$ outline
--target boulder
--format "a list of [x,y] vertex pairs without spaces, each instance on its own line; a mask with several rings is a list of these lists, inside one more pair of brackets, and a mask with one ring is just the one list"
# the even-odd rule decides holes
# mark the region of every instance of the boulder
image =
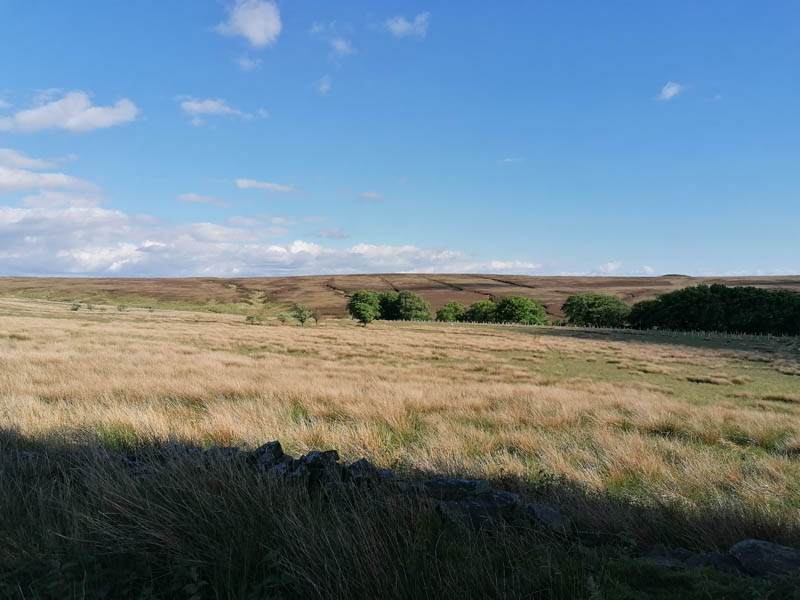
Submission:
[[796,573],[800,573],[800,550],[794,548],[756,539],[745,539],[733,545],[730,550],[730,555],[736,558],[746,572],[754,576],[777,575]]
[[543,504],[533,503],[523,505],[522,509],[527,517],[536,524],[544,527],[555,533],[566,535],[569,531],[571,527],[571,523],[570,519],[551,507]]
[[458,500],[448,500],[442,501],[437,505],[437,509],[442,518],[446,521],[457,525],[478,528],[492,522],[497,522],[503,520],[508,521],[512,520],[519,503],[519,496],[514,493],[491,490],[484,493],[468,496]]
[[426,493],[430,496],[436,499],[446,501],[456,501],[473,495],[486,493],[491,491],[489,484],[484,480],[448,478],[441,477],[424,481],[422,485]]
[[279,441],[272,441],[261,446],[252,452],[250,456],[251,461],[260,466],[266,468],[270,468],[278,464],[285,455]]
[[742,573],[741,566],[735,558],[729,555],[717,553],[703,553],[695,552],[682,548],[668,548],[662,544],[657,544],[647,549],[637,560],[649,564],[665,567],[674,570],[680,570],[704,567],[711,567],[733,573]]

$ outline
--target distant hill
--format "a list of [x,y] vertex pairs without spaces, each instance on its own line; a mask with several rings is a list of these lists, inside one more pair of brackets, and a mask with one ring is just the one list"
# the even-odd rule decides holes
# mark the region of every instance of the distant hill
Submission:
[[787,289],[800,292],[800,276],[732,277],[690,277],[682,275],[668,275],[657,277],[582,277],[450,274],[368,274],[370,275],[301,276],[258,278],[36,278],[0,277],[0,295],[116,303],[130,301],[140,303],[143,297],[166,303],[204,303],[210,301],[221,303],[252,302],[256,299],[266,299],[285,306],[299,301],[330,316],[345,315],[346,294],[359,289],[388,290],[412,290],[427,299],[435,309],[450,301],[457,301],[467,304],[493,296],[519,295],[538,299],[552,317],[562,317],[561,306],[569,295],[588,291],[615,294],[630,303],[692,285],[720,283],[730,286],[747,285],[775,289]]

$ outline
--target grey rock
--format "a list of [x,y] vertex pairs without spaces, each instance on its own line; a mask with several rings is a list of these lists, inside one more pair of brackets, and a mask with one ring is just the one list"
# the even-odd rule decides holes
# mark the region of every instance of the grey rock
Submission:
[[713,552],[711,553],[696,553],[685,561],[688,568],[711,567],[721,570],[733,573],[742,573],[742,567],[738,560],[730,555]]
[[312,469],[316,468],[321,469],[335,465],[339,460],[339,456],[336,450],[321,451],[313,451],[299,458],[297,461]]
[[423,486],[427,494],[434,498],[445,501],[454,501],[463,499],[469,496],[490,492],[491,488],[485,480],[446,478],[442,477],[424,481]]
[[584,546],[594,547],[607,545],[626,546],[635,546],[636,542],[634,538],[624,533],[616,533],[597,531],[578,531],[577,534],[580,541]]
[[522,507],[526,515],[535,523],[541,525],[554,532],[564,535],[568,533],[571,527],[571,523],[570,519],[551,507],[547,505],[535,503],[529,503]]
[[745,539],[733,545],[730,550],[730,554],[738,560],[745,572],[757,576],[775,574],[779,575],[793,573],[800,573],[800,550],[793,548],[761,540],[751,539]]
[[457,525],[478,528],[488,523],[502,520],[511,521],[519,502],[519,495],[512,493],[492,490],[488,492],[470,496],[457,500],[446,500],[439,503],[437,509],[442,518],[446,521]]
[[278,464],[285,455],[279,441],[273,441],[263,445],[251,453],[251,458],[257,465],[268,468]]

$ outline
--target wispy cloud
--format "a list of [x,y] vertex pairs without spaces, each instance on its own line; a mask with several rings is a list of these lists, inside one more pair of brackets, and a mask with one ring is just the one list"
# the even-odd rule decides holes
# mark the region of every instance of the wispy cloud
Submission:
[[263,0],[237,0],[229,12],[229,16],[227,21],[219,24],[215,29],[221,34],[231,36],[240,36],[244,38],[253,46],[258,48],[267,46],[275,42],[282,30],[282,24],[278,7],[274,2]]
[[520,157],[504,157],[506,158],[499,159],[497,163],[505,165],[518,164],[524,162],[524,159]]
[[0,131],[19,132],[32,132],[48,129],[62,129],[77,133],[81,133],[112,126],[134,120],[140,113],[139,109],[131,100],[124,98],[109,106],[93,106],[89,94],[82,91],[74,91],[68,93],[61,99],[48,102],[30,109],[19,111],[8,117],[0,117]]
[[244,56],[240,56],[235,61],[236,63],[242,71],[249,72],[258,69],[261,65],[261,59]]
[[351,236],[345,232],[342,228],[323,228],[319,229],[312,234],[314,237],[326,239],[347,239]]
[[76,190],[96,191],[98,189],[96,185],[85,180],[62,173],[46,172],[39,172],[23,169],[0,166],[0,194],[17,192],[34,189],[61,188]]
[[190,122],[194,125],[201,125],[205,122],[203,117],[212,116],[229,116],[247,120],[257,117],[265,117],[269,114],[263,109],[259,109],[255,115],[229,106],[225,100],[221,99],[201,99],[188,96],[178,96],[176,99],[185,115],[191,117]]
[[381,202],[385,201],[384,195],[379,192],[375,191],[366,191],[359,194],[359,199],[363,201],[374,202]]
[[664,101],[668,101],[674,98],[682,92],[684,91],[686,86],[672,81],[668,81],[663,87],[660,93],[657,97],[658,100]]
[[239,178],[234,181],[238,189],[258,189],[270,192],[281,193],[292,193],[297,192],[297,188],[292,185],[287,185],[271,182],[267,182],[250,179]]
[[198,193],[186,193],[180,194],[175,198],[180,202],[187,203],[206,204],[210,204],[227,209],[228,204],[223,200],[214,196],[197,194]]
[[67,157],[48,160],[30,157],[21,152],[7,148],[0,148],[0,166],[4,166],[14,168],[29,169],[36,170],[53,168],[57,165],[68,160],[72,160],[76,157],[73,155]]
[[341,37],[338,37],[331,40],[331,48],[335,55],[340,57],[350,55],[355,53],[355,49],[351,43],[347,40]]
[[430,12],[424,12],[417,14],[411,21],[402,16],[395,16],[384,21],[384,27],[393,35],[398,38],[407,37],[425,37],[429,26],[430,16]]
[[619,261],[610,261],[600,266],[597,270],[599,273],[606,274],[610,275],[616,273],[621,267],[623,263]]
[[323,95],[327,95],[330,91],[332,87],[332,79],[330,75],[325,75],[316,82],[316,88],[319,93]]

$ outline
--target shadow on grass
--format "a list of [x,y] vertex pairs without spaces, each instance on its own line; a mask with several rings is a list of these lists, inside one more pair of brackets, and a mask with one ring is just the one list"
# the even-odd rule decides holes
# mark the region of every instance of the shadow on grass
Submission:
[[568,327],[511,327],[516,331],[530,334],[591,340],[687,346],[700,349],[733,350],[800,355],[800,338],[794,337],[741,336],[712,332],[707,333],[685,332],[666,332],[617,329],[583,329]]
[[[721,598],[796,597],[796,581],[759,580],[708,569],[676,572],[635,561],[636,547],[657,541],[709,550],[749,536],[789,543],[800,541],[798,531],[762,516],[725,510],[689,513],[675,509],[632,506],[603,494],[591,494],[564,481],[544,477],[538,486],[510,478],[493,482],[496,488],[520,492],[526,499],[549,503],[570,516],[578,528],[603,526],[604,532],[632,535],[633,543],[587,544],[577,535],[559,536],[525,525],[500,524],[475,531],[444,524],[430,501],[414,494],[385,493],[367,486],[333,498],[309,490],[305,482],[291,482],[251,465],[241,454],[205,453],[190,444],[155,443],[122,451],[91,445],[45,443],[6,429],[0,434],[0,598],[185,598],[190,599],[343,598]],[[408,470],[412,479],[436,475]]]

